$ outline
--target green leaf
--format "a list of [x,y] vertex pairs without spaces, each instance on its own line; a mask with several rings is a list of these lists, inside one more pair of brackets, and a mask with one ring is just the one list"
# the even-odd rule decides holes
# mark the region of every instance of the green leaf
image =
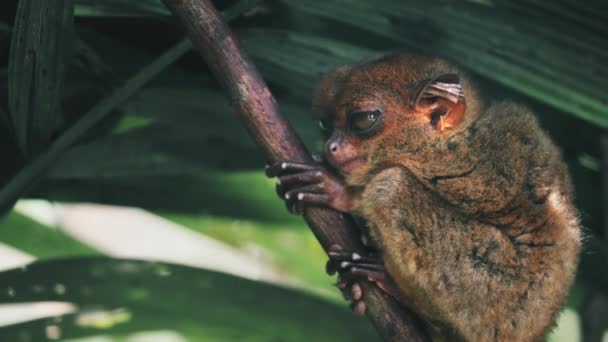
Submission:
[[2,340],[18,340],[26,334],[32,340],[44,339],[49,326],[63,339],[97,335],[123,336],[131,333],[154,330],[174,331],[189,340],[256,340],[315,341],[319,340],[342,341],[369,341],[378,339],[368,322],[357,317],[346,308],[293,290],[194,268],[132,260],[116,260],[104,258],[81,258],[35,263],[24,270],[16,270],[0,273],[0,283],[13,291],[0,291],[0,299],[5,303],[45,301],[63,301],[78,305],[79,312],[58,319],[52,318],[0,328]]
[[58,123],[61,112],[60,107],[65,68],[70,57],[70,46],[73,39],[73,0],[48,1],[44,0],[20,0],[18,6],[11,44],[9,63],[9,106],[16,138],[24,155],[29,157],[36,154],[49,143]]
[[95,255],[100,254],[96,250],[73,239],[54,227],[48,227],[17,212],[13,211],[0,221],[0,241],[32,255],[38,258],[52,258],[81,255]]

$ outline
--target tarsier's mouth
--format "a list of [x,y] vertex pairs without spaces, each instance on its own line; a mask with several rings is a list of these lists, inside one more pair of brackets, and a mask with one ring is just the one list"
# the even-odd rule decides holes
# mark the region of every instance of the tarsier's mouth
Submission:
[[336,166],[343,174],[350,174],[355,171],[361,167],[365,164],[365,159],[360,157],[356,157],[345,161]]

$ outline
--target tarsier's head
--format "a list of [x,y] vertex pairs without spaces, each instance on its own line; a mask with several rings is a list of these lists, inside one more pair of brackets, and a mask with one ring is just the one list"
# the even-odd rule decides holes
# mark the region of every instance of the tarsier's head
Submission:
[[470,125],[479,114],[477,95],[472,92],[469,84],[455,67],[444,61],[427,57],[405,54],[393,54],[353,66],[344,66],[325,76],[318,86],[313,103],[315,111],[320,114],[320,125],[325,138],[324,153],[330,164],[346,176],[354,176],[368,172],[370,168],[399,163],[430,145],[439,143]]

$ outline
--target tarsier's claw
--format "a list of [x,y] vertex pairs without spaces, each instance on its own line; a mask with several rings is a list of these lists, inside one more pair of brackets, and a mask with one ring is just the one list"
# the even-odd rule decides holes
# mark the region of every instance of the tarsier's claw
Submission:
[[280,161],[266,167],[265,169],[267,177],[276,177],[280,175],[287,174],[299,173],[307,171],[322,169],[320,165],[312,164],[300,163],[284,161]]

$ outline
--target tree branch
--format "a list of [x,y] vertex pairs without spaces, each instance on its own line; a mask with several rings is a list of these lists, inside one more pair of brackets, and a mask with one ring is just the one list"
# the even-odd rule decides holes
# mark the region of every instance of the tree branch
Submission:
[[[254,140],[263,150],[270,162],[285,160],[300,162],[312,162],[311,157],[284,117],[280,113],[276,102],[254,65],[241,50],[235,37],[221,19],[217,11],[209,0],[163,0],[167,6],[185,27],[194,47],[200,52],[217,79],[228,93],[232,104]],[[428,340],[418,318],[410,312],[403,309],[397,302],[371,283],[366,282],[362,285],[367,306],[367,314],[384,340],[391,341],[424,341]],[[326,251],[332,244],[337,244],[349,250],[364,252],[351,217],[329,209],[312,207],[307,209],[304,218]]]

